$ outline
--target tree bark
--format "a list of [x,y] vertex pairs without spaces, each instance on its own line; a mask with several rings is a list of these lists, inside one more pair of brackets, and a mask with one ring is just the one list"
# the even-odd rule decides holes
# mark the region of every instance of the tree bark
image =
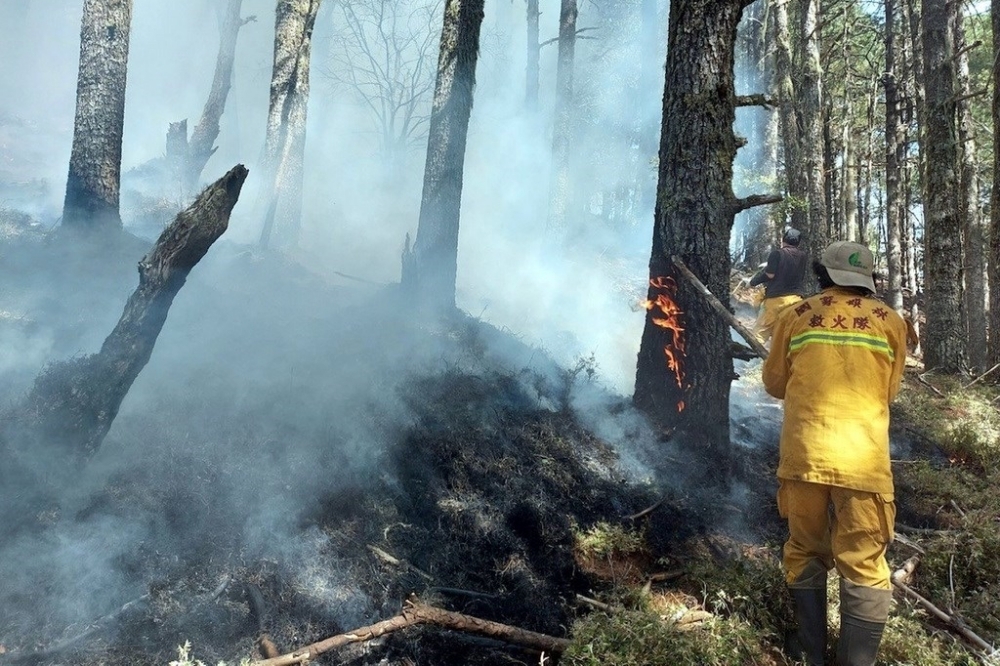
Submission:
[[883,76],[883,83],[885,90],[885,127],[886,191],[888,288],[886,296],[888,305],[901,314],[903,310],[902,281],[902,268],[903,260],[901,243],[904,210],[902,205],[901,172],[905,154],[898,95],[898,72],[895,41],[898,14],[896,0],[885,0],[885,72]]
[[710,290],[728,304],[730,269],[729,243],[735,212],[740,206],[732,190],[733,161],[738,147],[732,126],[735,118],[734,53],[737,28],[746,0],[672,0],[670,7],[669,34],[659,164],[659,183],[649,276],[648,300],[651,307],[645,323],[638,359],[634,403],[663,426],[689,428],[723,456],[729,451],[728,397],[733,374],[729,328],[688,282],[681,279],[670,257],[679,256]]
[[[775,100],[773,68],[767,55],[768,47],[765,27],[767,3],[763,0],[758,0],[747,7],[738,31],[737,49],[742,55],[745,64],[747,93],[758,93],[770,93],[770,98]],[[747,137],[748,145],[741,155],[741,165],[766,183],[777,178],[777,164],[775,144],[770,133],[777,115],[770,106],[745,109],[742,113],[750,115],[753,135]],[[744,255],[743,260],[753,266],[766,259],[768,251],[780,237],[770,210],[763,208],[752,208],[742,218],[745,230]]]
[[74,131],[63,211],[63,224],[68,228],[121,228],[119,205],[122,143],[130,28],[132,12],[132,0],[85,0],[83,8]]
[[791,51],[787,9],[788,0],[776,0],[771,7],[772,28],[774,36],[775,70],[775,82],[777,93],[787,193],[791,212],[790,225],[808,235],[809,224],[807,182],[802,162],[802,132],[796,111],[797,93],[793,79],[793,65]]
[[402,286],[413,295],[421,306],[448,311],[455,307],[458,243],[465,149],[472,106],[481,26],[484,14],[484,0],[446,0],[436,83],[430,122],[421,206],[417,234],[412,251],[403,254]]
[[[989,252],[990,314],[989,347],[989,365],[1000,362],[1000,187],[996,187],[1000,182],[1000,141],[995,139],[1000,136],[1000,68],[994,67],[992,73],[993,92],[991,109],[994,140],[993,149],[993,186],[991,194],[991,208]],[[991,0],[991,19],[993,46],[993,62],[998,62],[1000,58],[1000,0]]]
[[273,183],[260,241],[262,247],[267,247],[276,231],[281,246],[292,246],[297,243],[301,220],[303,174],[311,53],[311,39],[321,0],[279,0],[276,9],[274,53],[268,117],[266,128],[264,164],[266,182]]
[[806,249],[813,257],[818,257],[829,240],[824,168],[823,143],[824,121],[823,114],[822,69],[820,61],[820,0],[802,0],[800,10],[800,52],[799,85],[796,91],[801,120],[802,167],[806,181],[808,221],[805,238]]
[[554,115],[552,161],[552,172],[550,180],[548,219],[548,227],[550,231],[562,232],[565,228],[568,208],[572,197],[572,185],[569,172],[570,150],[573,133],[573,76],[576,35],[576,21],[578,13],[576,0],[561,0],[556,87],[556,99]]
[[206,190],[165,229],[152,249],[139,263],[139,285],[128,300],[120,319],[98,353],[53,365],[41,373],[21,406],[14,411],[4,430],[5,440],[22,451],[40,445],[58,445],[71,459],[84,460],[98,449],[116,416],[122,401],[136,378],[149,359],[172,302],[192,269],[227,228],[230,214],[237,200],[248,171],[239,164]]
[[972,111],[969,63],[963,27],[964,8],[960,4],[956,9],[954,36],[957,55],[955,63],[957,78],[957,121],[959,158],[960,212],[963,228],[965,263],[965,306],[969,361],[971,369],[980,372],[987,370],[987,307],[988,303],[987,282],[987,256],[988,230],[985,218],[980,209],[978,174],[976,160],[976,141]]
[[946,372],[962,372],[968,365],[965,329],[963,325],[963,259],[957,178],[958,153],[956,119],[954,53],[953,39],[956,3],[952,0],[923,0],[923,14],[922,18],[926,105],[926,126],[924,138],[926,176],[924,180],[925,230],[925,268],[927,291],[927,321],[923,339],[925,368]]

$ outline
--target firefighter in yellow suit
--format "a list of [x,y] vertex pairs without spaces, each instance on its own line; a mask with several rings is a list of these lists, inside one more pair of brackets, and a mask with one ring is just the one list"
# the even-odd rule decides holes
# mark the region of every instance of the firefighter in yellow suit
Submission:
[[906,357],[906,326],[900,315],[874,297],[873,255],[865,245],[840,241],[829,246],[814,267],[822,292],[782,311],[775,324],[771,351],[763,366],[763,382],[768,393],[785,401],[780,444],[778,507],[780,515],[788,521],[789,537],[783,548],[783,563],[798,622],[796,655],[811,665],[824,663],[827,638],[826,611],[826,573],[835,566],[840,576],[841,635],[837,648],[837,666],[873,666],[892,598],[890,570],[884,553],[892,538],[895,513],[894,490],[889,451],[889,405],[899,390]]

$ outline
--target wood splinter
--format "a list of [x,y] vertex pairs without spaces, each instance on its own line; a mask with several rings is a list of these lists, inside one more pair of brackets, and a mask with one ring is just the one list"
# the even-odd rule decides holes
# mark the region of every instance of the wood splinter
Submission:
[[307,662],[326,652],[354,643],[370,641],[392,632],[416,625],[432,625],[496,639],[512,644],[551,653],[561,653],[569,646],[570,641],[467,615],[423,604],[414,596],[410,596],[400,614],[383,621],[345,633],[336,635],[275,658],[252,662],[250,666],[287,666]]

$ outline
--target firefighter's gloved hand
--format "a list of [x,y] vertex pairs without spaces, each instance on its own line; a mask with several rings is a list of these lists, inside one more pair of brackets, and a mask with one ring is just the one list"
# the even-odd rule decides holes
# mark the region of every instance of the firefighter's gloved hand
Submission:
[[767,280],[766,274],[764,270],[760,270],[749,282],[749,286],[752,287],[762,284]]

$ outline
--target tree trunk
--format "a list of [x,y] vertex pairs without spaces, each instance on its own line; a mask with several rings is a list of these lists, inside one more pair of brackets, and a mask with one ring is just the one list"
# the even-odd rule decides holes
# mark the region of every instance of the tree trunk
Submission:
[[[993,187],[991,193],[991,227],[989,251],[990,309],[989,354],[988,365],[1000,364],[1000,187],[996,186],[1000,183],[1000,141],[995,139],[1000,136],[1000,68],[994,67],[992,73],[992,122],[994,139],[993,148]],[[1000,0],[991,0],[991,16],[993,47],[993,62],[1000,62]]]
[[85,0],[83,8],[74,131],[63,212],[63,224],[69,228],[121,228],[119,204],[122,142],[132,0]]
[[979,187],[976,160],[976,142],[971,103],[971,90],[968,57],[963,27],[964,10],[960,4],[956,9],[955,44],[958,55],[955,63],[958,89],[957,114],[960,167],[960,191],[959,198],[961,219],[964,226],[965,278],[965,306],[969,361],[971,368],[982,372],[987,369],[987,255],[988,229],[979,205]]
[[[757,0],[748,6],[738,29],[736,61],[743,60],[745,77],[743,83],[748,94],[769,93],[774,97],[774,74],[767,55],[768,49],[766,30],[766,1]],[[737,111],[737,116],[748,120],[754,131],[747,138],[748,144],[738,156],[738,167],[745,169],[759,180],[767,182],[776,180],[777,172],[776,137],[770,133],[776,129],[777,116],[771,109],[762,107],[747,107]],[[780,236],[769,210],[765,208],[751,208],[738,218],[735,226],[744,228],[744,254],[741,260],[750,265],[754,265],[766,259],[768,253]]]
[[923,14],[922,18],[926,105],[924,204],[925,208],[925,259],[927,294],[927,322],[923,340],[925,368],[946,372],[960,372],[967,369],[967,347],[962,312],[963,259],[957,178],[958,154],[956,119],[953,29],[956,7],[954,0],[923,0]]
[[651,307],[645,323],[638,360],[634,403],[664,426],[689,427],[721,454],[729,450],[728,397],[733,374],[729,328],[686,280],[681,279],[670,257],[679,256],[712,292],[728,303],[730,268],[729,241],[735,213],[747,206],[732,191],[733,162],[737,149],[733,126],[735,118],[734,51],[737,28],[746,0],[672,0],[670,7],[669,34],[659,166],[659,180],[648,295]]
[[279,0],[276,11],[274,51],[269,110],[266,129],[264,162],[265,182],[273,184],[260,242],[265,248],[270,244],[272,235],[277,231],[282,246],[293,246],[297,243],[301,220],[303,174],[311,52],[311,38],[321,0]]
[[539,7],[539,0],[527,0],[527,35],[526,52],[527,56],[526,73],[526,106],[529,112],[535,113],[538,108],[539,78],[540,62],[539,23],[540,12]]
[[480,31],[484,13],[484,0],[446,0],[436,83],[430,122],[421,207],[416,238],[412,251],[404,253],[401,285],[417,299],[421,306],[446,311],[455,307],[459,226],[466,142],[473,101]]
[[216,150],[215,142],[220,132],[220,123],[231,86],[237,41],[240,29],[246,22],[241,16],[241,8],[243,0],[228,0],[220,25],[220,44],[212,86],[198,123],[195,127],[188,142],[188,155],[185,173],[185,189],[189,192],[195,189],[206,164]]
[[775,84],[777,92],[786,184],[789,204],[791,208],[791,226],[808,234],[807,185],[802,163],[802,132],[796,112],[797,93],[792,76],[793,70],[788,22],[787,7],[788,0],[774,0],[771,13],[774,38],[775,64]]
[[189,272],[227,228],[230,214],[237,200],[248,171],[240,164],[207,189],[165,229],[152,249],[139,263],[139,285],[128,300],[120,319],[98,353],[53,365],[42,372],[22,404],[5,423],[4,438],[13,449],[31,451],[40,446],[57,445],[72,460],[84,460],[96,451],[110,428],[131,385],[148,361],[174,298],[183,285]]
[[885,90],[886,184],[887,243],[888,288],[886,296],[888,305],[901,314],[903,310],[902,283],[902,251],[901,238],[903,226],[903,214],[901,184],[901,171],[905,158],[905,147],[902,132],[898,95],[898,68],[896,64],[895,33],[898,14],[895,0],[885,0],[885,70],[883,81]]
[[557,71],[556,80],[556,99],[554,117],[552,159],[552,172],[550,180],[548,226],[550,231],[562,232],[565,228],[568,208],[572,197],[572,187],[569,170],[570,162],[570,149],[573,133],[573,75],[576,33],[576,21],[578,13],[576,0],[561,0]]
[[802,167],[806,181],[808,220],[805,240],[807,252],[817,258],[829,241],[827,212],[825,202],[823,144],[824,121],[823,117],[822,70],[820,62],[820,0],[802,0],[800,11],[800,52],[799,85],[796,91],[800,110],[801,122]]
[[845,239],[854,242],[860,242],[860,232],[858,222],[857,171],[857,155],[855,143],[855,139],[851,134],[851,113],[843,129],[843,139],[844,153],[842,169],[843,177],[843,185],[841,191],[842,201],[841,205],[844,217]]

